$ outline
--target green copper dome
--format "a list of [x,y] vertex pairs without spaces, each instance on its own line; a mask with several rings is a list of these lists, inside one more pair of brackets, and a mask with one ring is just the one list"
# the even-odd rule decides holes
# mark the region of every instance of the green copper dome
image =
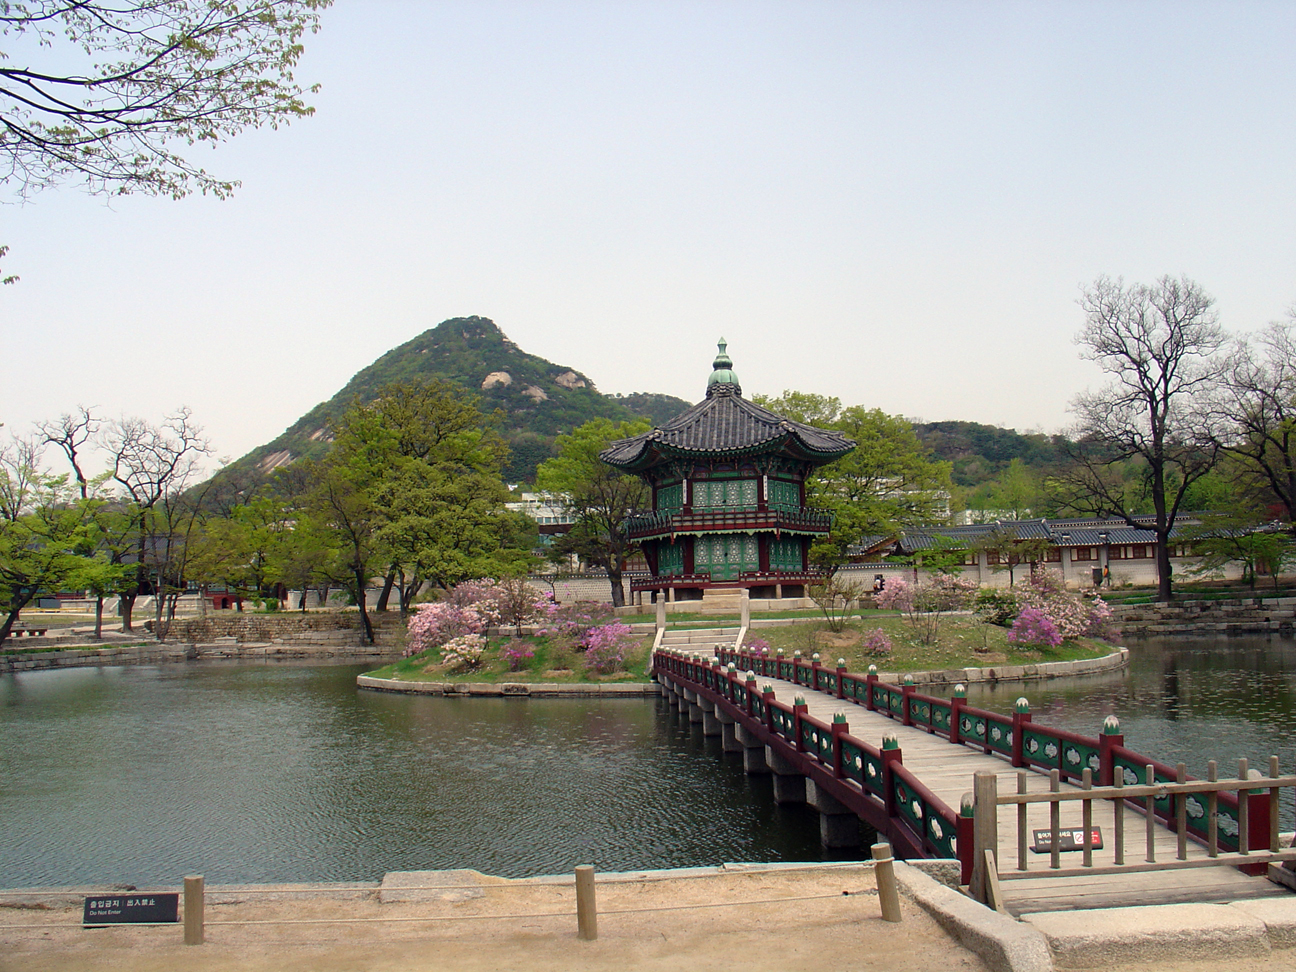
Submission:
[[727,343],[722,336],[718,343],[719,351],[713,363],[713,371],[708,379],[707,387],[709,397],[714,386],[721,385],[732,385],[740,391],[738,377],[732,369],[732,359],[726,354]]

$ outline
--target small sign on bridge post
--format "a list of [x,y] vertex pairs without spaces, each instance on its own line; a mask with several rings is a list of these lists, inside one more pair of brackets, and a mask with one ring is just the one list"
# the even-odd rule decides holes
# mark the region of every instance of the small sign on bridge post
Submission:
[[[1081,851],[1084,846],[1084,831],[1081,827],[1074,829],[1059,829],[1059,852]],[[1033,843],[1032,850],[1036,853],[1050,853],[1052,849],[1052,829],[1033,829]],[[1090,846],[1092,850],[1100,850],[1103,846],[1101,828],[1093,827],[1091,834],[1091,841]]]

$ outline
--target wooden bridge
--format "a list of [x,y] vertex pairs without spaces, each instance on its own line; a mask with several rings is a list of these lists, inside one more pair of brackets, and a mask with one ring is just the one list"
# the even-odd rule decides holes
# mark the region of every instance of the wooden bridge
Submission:
[[1296,851],[1278,847],[1279,789],[1296,787],[1296,776],[1280,776],[1275,758],[1263,780],[1241,760],[1237,778],[1202,781],[1126,748],[1116,720],[1109,717],[1100,736],[1089,737],[1033,723],[1024,699],[1011,716],[968,706],[959,686],[948,700],[879,681],[874,665],[866,676],[792,657],[736,650],[714,641],[734,637],[728,630],[693,634],[694,644],[658,647],[653,668],[669,696],[708,735],[722,735],[725,751],[741,752],[748,773],[773,773],[776,802],[807,802],[820,811],[821,838],[827,847],[858,844],[859,820],[871,827],[904,857],[957,858],[975,897],[1010,913],[1186,902],[1222,902],[1292,893],[1275,882],[1296,874],[1284,867]]

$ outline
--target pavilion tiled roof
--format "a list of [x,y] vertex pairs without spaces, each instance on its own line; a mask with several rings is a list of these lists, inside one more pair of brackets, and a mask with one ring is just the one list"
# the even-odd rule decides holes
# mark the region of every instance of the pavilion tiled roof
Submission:
[[616,442],[600,453],[600,458],[611,465],[629,471],[642,469],[661,458],[685,456],[738,456],[788,450],[815,464],[826,463],[850,452],[856,444],[839,432],[820,429],[784,418],[743,398],[737,384],[722,383],[709,386],[705,400],[651,431]]

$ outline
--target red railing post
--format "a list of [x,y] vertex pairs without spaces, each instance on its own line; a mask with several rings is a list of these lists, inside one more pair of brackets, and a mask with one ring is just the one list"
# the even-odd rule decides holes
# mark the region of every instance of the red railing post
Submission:
[[876,711],[875,694],[875,689],[878,678],[877,668],[875,664],[870,664],[868,670],[866,678],[866,708],[871,711]]
[[1022,697],[1017,700],[1013,716],[1011,765],[1015,767],[1022,767],[1026,765],[1023,756],[1023,744],[1024,726],[1030,723],[1032,718],[1027,699]]
[[777,653],[775,660],[775,669],[772,675],[777,678],[782,678],[782,666],[784,659],[784,655],[781,649]]
[[950,742],[957,744],[961,742],[961,713],[966,704],[966,688],[961,682],[955,685],[951,699],[951,709]]
[[767,731],[772,735],[775,733],[773,710],[773,702],[775,698],[775,693],[772,689],[768,689],[762,692],[762,698],[764,705],[764,714]]
[[961,867],[961,873],[960,884],[970,886],[974,859],[974,826],[973,807],[971,801],[965,799],[957,820],[956,839],[956,848]]
[[796,684],[800,685],[801,651],[794,651],[792,659],[792,681]]
[[843,659],[839,659],[836,671],[836,696],[839,700],[844,698],[844,678],[847,672]]
[[1124,747],[1124,738],[1120,730],[1119,721],[1115,715],[1110,715],[1105,718],[1102,731],[1098,738],[1100,762],[1099,773],[1099,786],[1114,786],[1115,777],[1115,764],[1114,747]]
[[882,783],[884,791],[884,802],[888,818],[896,816],[895,788],[893,778],[892,765],[902,764],[902,756],[897,737],[889,732],[883,739],[883,743],[881,751],[882,771]]
[[903,680],[902,689],[902,702],[901,719],[902,725],[908,726],[912,726],[911,711],[911,697],[915,689],[914,681],[912,675],[905,675]]
[[803,736],[802,719],[806,713],[808,708],[804,700],[799,696],[794,699],[793,712],[794,723],[793,723],[795,743],[798,752],[805,752],[806,748],[804,744]]
[[754,717],[754,697],[757,692],[757,681],[750,669],[745,682],[746,694],[745,698],[746,706],[745,706],[747,717]]
[[821,663],[819,653],[817,652],[812,655],[811,674],[811,687],[816,692],[820,690],[819,677],[819,672],[821,667]]
[[844,778],[841,736],[849,731],[849,725],[845,720],[844,714],[837,712],[831,725],[833,764],[834,777],[838,779]]
[[[1248,850],[1259,851],[1269,851],[1271,838],[1270,827],[1270,800],[1274,798],[1268,789],[1257,788],[1248,791],[1247,809],[1248,825]],[[1255,865],[1246,865],[1240,868],[1243,872],[1252,875],[1262,875],[1266,873],[1268,864],[1263,863]],[[1256,771],[1251,771],[1257,783],[1261,781],[1261,774]]]

